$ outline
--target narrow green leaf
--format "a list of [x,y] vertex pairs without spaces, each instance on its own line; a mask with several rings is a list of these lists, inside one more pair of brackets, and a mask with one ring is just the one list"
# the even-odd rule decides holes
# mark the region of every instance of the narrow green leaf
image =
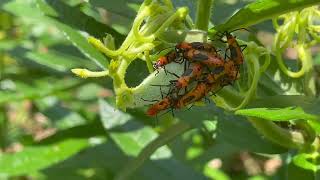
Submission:
[[[109,141],[106,143],[89,148],[88,148],[75,156],[67,160],[44,170],[42,172],[49,179],[63,179],[67,178],[68,180],[95,179],[99,180],[114,179],[116,173],[121,173],[121,167],[125,166],[131,158],[118,148],[115,144]],[[172,158],[168,159],[163,159],[148,161],[134,174],[128,179],[147,180],[181,179],[195,179],[199,180],[206,179],[200,174],[196,173],[181,162],[177,161]]]
[[[97,0],[92,0],[88,2],[94,6],[106,9],[107,10],[114,14],[116,14],[127,18],[134,19],[136,12],[132,7],[132,5],[138,6],[138,4],[136,0],[120,0],[116,1],[110,0],[103,1]],[[140,2],[138,3],[142,3],[144,1],[140,0],[139,0]]]
[[249,123],[247,119],[241,118],[231,115],[224,115],[219,119],[217,126],[218,131],[216,137],[216,141],[222,143],[227,142],[241,149],[245,149],[254,152],[260,153],[271,154],[282,153],[287,151],[287,149],[283,147],[271,142],[263,136]]
[[207,167],[206,165],[203,174],[204,172],[204,174],[212,179],[225,180],[230,180],[230,179],[227,174],[226,174],[221,170],[220,169],[210,168],[211,167],[207,165]]
[[309,124],[317,134],[320,134],[320,121],[308,121]]
[[320,117],[312,114],[305,113],[303,109],[299,107],[288,107],[286,108],[262,108],[242,109],[235,112],[236,115],[240,115],[245,116],[260,118],[272,121],[285,121],[302,119],[309,120],[313,120],[315,121],[320,120]]
[[[60,19],[49,17],[51,16],[44,16],[48,19],[48,23],[49,23],[56,26],[60,31],[64,32],[66,36],[72,43],[75,46],[85,55],[92,60],[102,68],[106,68],[108,66],[108,62],[106,59],[99,51],[89,44],[85,36],[84,36],[78,31],[81,30],[88,30],[86,29],[77,29],[69,25],[77,23],[77,21],[75,21],[74,17],[65,18],[61,17]],[[53,7],[48,5],[45,1],[46,0],[37,0],[37,4],[38,4],[41,11],[45,14],[52,15],[52,11],[56,10],[57,11],[58,10]],[[94,19],[88,20],[90,19],[85,19],[86,15],[85,17],[79,15],[82,13],[78,14],[77,19],[82,21],[89,22],[95,21]],[[95,27],[88,24],[86,25],[81,24],[82,28],[89,27]],[[66,13],[70,13],[74,12],[69,9],[64,12]],[[71,19],[70,18],[74,19],[73,20],[71,24],[69,23]],[[61,19],[65,20],[69,20],[68,22],[62,21]],[[62,3],[57,1],[57,5]],[[48,9],[51,9],[51,11],[47,12]],[[62,7],[66,7],[68,6],[64,6]],[[82,19],[80,18],[83,17]]]
[[[116,127],[121,131],[110,132],[110,136],[123,151],[131,155],[137,155],[142,148],[151,141],[156,138],[157,134],[152,128],[148,127],[143,127],[138,123],[134,121],[134,118],[110,105],[109,103],[103,100],[99,100],[100,108],[100,113],[102,122],[106,130],[110,130]],[[170,152],[166,147],[166,154]],[[138,129],[134,131],[130,131],[130,129]]]
[[60,130],[78,126],[87,123],[87,120],[78,113],[79,112],[72,111],[72,109],[67,108],[62,105],[62,102],[59,101],[58,98],[52,97],[48,97],[50,98],[43,98],[35,100],[35,104],[41,113],[42,113],[49,119],[53,122],[55,128],[59,129]]
[[106,59],[99,51],[89,44],[85,36],[84,36],[79,32],[68,25],[61,23],[52,19],[52,24],[56,25],[58,29],[64,32],[66,36],[72,43],[75,46],[86,56],[92,60],[100,67],[104,69],[108,66],[108,62]]
[[[102,119],[104,125],[111,138],[120,149],[127,155],[133,156],[137,156],[142,150],[144,155],[144,159],[135,160],[130,163],[124,164],[126,173],[125,175],[133,175],[137,167],[147,167],[142,165],[148,162],[144,160],[152,159],[154,161],[158,168],[167,173],[166,177],[167,176],[173,179],[191,179],[203,177],[195,172],[187,166],[183,165],[176,161],[172,154],[170,150],[167,146],[163,146],[159,148],[154,145],[155,140],[157,143],[165,141],[170,135],[161,135],[161,139],[157,139],[158,133],[151,128],[143,125],[137,122],[134,118],[127,114],[116,109],[106,101],[100,99],[100,112]],[[167,162],[165,166],[157,160],[166,159]],[[177,129],[171,129],[171,135],[177,133]],[[123,171],[117,171],[118,175],[122,175]],[[143,149],[148,146],[150,148]],[[116,121],[120,121],[117,124]]]
[[[313,108],[311,107],[316,108],[315,105],[316,105],[315,102],[314,98],[309,97],[301,95],[277,95],[273,96],[269,96],[259,97],[251,102],[248,106],[249,106],[249,108],[257,107],[266,108],[282,108],[294,106],[298,105],[308,112],[309,113],[308,109]],[[315,114],[317,113],[313,113],[311,114]]]
[[295,164],[297,166],[307,170],[313,170],[311,171],[316,172],[320,169],[320,165],[318,164],[317,163],[316,158],[319,158],[319,155],[315,156],[313,154],[301,153],[297,155],[293,158],[294,165]]
[[[25,99],[30,99],[41,98],[49,95],[55,93],[73,88],[78,86],[82,84],[83,82],[78,80],[72,79],[65,79],[53,81],[49,78],[45,78],[41,79],[37,79],[37,81],[28,82],[25,80],[27,82],[22,82],[16,81],[14,85],[15,87],[16,85],[16,90],[14,91],[0,91],[0,104],[1,104],[12,101],[17,101]],[[55,83],[48,83],[48,81],[50,82],[50,81]]]
[[47,167],[58,162],[62,161],[71,156],[75,154],[89,145],[87,140],[79,139],[70,139],[54,144],[45,146],[29,147],[25,147],[23,151],[18,153],[10,154],[0,154],[0,174],[2,173],[12,175],[21,175],[31,173]]
[[124,124],[130,120],[131,118],[131,116],[110,105],[109,103],[104,100],[100,99],[99,102],[100,112],[101,120],[103,125],[106,130],[109,130],[118,126],[120,126]]
[[[126,34],[129,32],[132,25],[132,22],[136,15],[136,12],[143,1],[141,0],[138,1],[134,0],[116,0],[118,1],[108,0],[104,1],[98,0],[91,0],[89,1],[91,9],[98,12],[102,8],[106,10],[110,13],[108,24],[110,26],[117,31],[122,34]],[[101,18],[97,19],[103,22]],[[90,16],[94,17],[93,15]],[[85,13],[88,14],[88,12]]]
[[[9,2],[4,5],[4,9],[14,14],[25,18],[30,19],[38,23],[41,23],[46,25],[55,26],[64,33],[68,40],[74,45],[86,56],[97,64],[100,68],[107,68],[108,62],[104,56],[96,49],[88,43],[86,38],[82,32],[77,29],[67,24],[61,22],[55,18],[43,15],[47,13],[53,15],[53,9],[49,7],[43,0],[36,0],[37,4],[40,9],[36,8],[34,3],[32,3],[25,1],[15,1]],[[51,9],[49,13],[48,13],[48,9]],[[79,19],[79,17],[76,18]]]
[[0,43],[0,50],[2,50],[7,51],[12,49],[16,47],[19,43],[18,41],[10,40],[1,40]]
[[196,127],[200,127],[202,125],[202,121],[207,120],[218,120],[217,128],[218,130],[217,137],[217,141],[227,141],[231,144],[241,148],[247,149],[251,151],[263,153],[274,153],[283,152],[287,150],[275,144],[270,142],[260,135],[255,128],[250,125],[247,120],[240,117],[235,116],[231,114],[227,114],[213,105],[213,102],[202,107],[194,106],[187,110],[177,110],[174,115],[182,120],[187,122]]
[[[118,40],[120,40],[124,38],[125,37],[110,27],[97,21],[93,18],[89,16],[82,12],[78,5],[73,7],[69,6],[62,1],[60,0],[36,0],[44,14],[50,16],[48,17],[53,17],[63,24],[66,24],[78,30],[87,32],[93,36],[97,38],[101,38],[105,37],[106,34],[110,34]],[[50,11],[47,10],[49,9]]]
[[62,141],[66,139],[73,139],[77,138],[86,139],[92,137],[101,136],[105,136],[105,131],[103,127],[102,126],[100,121],[96,120],[96,121],[82,125],[81,125],[66,129],[57,131],[55,134],[47,138],[40,141],[41,142],[34,143],[35,146],[39,146],[48,145]]
[[90,66],[87,61],[81,58],[66,54],[61,53],[54,51],[49,51],[44,53],[34,52],[27,52],[25,56],[30,59],[40,64],[58,71],[65,72],[70,72],[70,69],[75,68],[82,67],[86,67]]
[[227,22],[216,27],[210,30],[211,32],[215,30],[214,29],[223,31],[224,30],[232,30],[238,28],[244,27],[248,27],[252,25],[257,24],[261,22],[278,16],[285,13],[298,10],[315,5],[320,4],[319,0],[294,0],[290,1],[286,0],[259,0],[249,4],[240,10],[230,18]]

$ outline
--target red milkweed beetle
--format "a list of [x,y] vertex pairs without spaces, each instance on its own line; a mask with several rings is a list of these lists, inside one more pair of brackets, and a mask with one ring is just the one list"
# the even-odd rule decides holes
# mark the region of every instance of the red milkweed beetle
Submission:
[[162,67],[163,67],[171,62],[173,62],[177,57],[175,52],[173,51],[164,56],[161,56],[153,65],[154,69],[158,69]]
[[212,45],[208,43],[198,42],[193,42],[189,43],[185,42],[182,42],[178,44],[175,47],[176,54],[177,53],[183,53],[191,49],[201,50],[205,51],[216,54],[217,52],[216,48]]
[[184,58],[188,60],[190,62],[198,62],[203,64],[209,67],[220,67],[224,65],[224,59],[218,54],[217,53],[215,54],[205,51],[198,50],[194,49],[190,49],[190,50],[185,52],[184,54]]
[[153,67],[156,69],[162,68],[166,65],[172,62],[174,62],[182,64],[184,61],[185,60],[183,56],[184,54],[184,52],[186,52],[192,49],[207,51],[212,53],[215,54],[217,53],[215,47],[208,43],[196,42],[186,43],[188,42],[181,42],[175,46],[175,50],[171,52],[164,56],[162,56],[154,63]]
[[161,86],[165,86],[163,85],[151,85],[154,86],[158,86],[160,87],[161,99],[162,100],[146,100],[142,98],[141,99],[145,101],[153,102],[157,102],[153,104],[148,108],[148,109],[146,113],[149,116],[155,116],[160,112],[167,109],[171,108],[171,111],[173,115],[173,110],[176,106],[176,101],[177,103],[178,96],[174,96],[174,94],[173,94],[169,91],[165,97],[163,95],[161,88]]
[[173,99],[169,96],[166,97],[159,101],[149,107],[146,113],[149,116],[155,116],[160,112],[169,108],[170,108],[174,106],[174,99]]
[[180,77],[174,73],[169,72],[178,78],[178,79],[170,81],[171,91],[172,93],[176,93],[179,94],[180,89],[185,88],[193,81],[198,79],[201,77],[203,70],[204,70],[202,65],[199,63],[194,63],[190,65],[191,67],[186,69],[182,75]]
[[220,82],[221,77],[223,77],[224,73],[223,68],[219,68],[215,71],[213,71],[209,73],[203,74],[203,77],[204,79],[198,81],[198,82],[195,88],[184,95],[181,96],[177,102],[176,108],[180,108],[184,107],[194,102],[198,101],[206,96],[209,92],[218,90],[221,87]]
[[[236,36],[233,36],[231,33],[235,31],[237,31],[243,29],[247,31],[249,31],[248,29],[244,28],[240,28],[230,31],[231,32],[226,31],[220,35],[217,35],[220,37],[220,41],[224,42],[228,44],[228,48],[224,51],[228,52],[226,51],[230,50],[230,56],[229,58],[234,61],[235,61],[236,65],[240,65],[243,64],[244,60],[244,57],[242,51],[248,46],[246,45],[239,45],[239,44],[236,39]],[[222,40],[222,37],[225,36],[227,40],[225,41]]]

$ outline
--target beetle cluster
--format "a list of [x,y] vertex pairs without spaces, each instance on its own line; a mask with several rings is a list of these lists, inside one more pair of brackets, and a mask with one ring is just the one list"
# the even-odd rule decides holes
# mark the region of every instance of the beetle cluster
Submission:
[[[155,116],[161,111],[171,108],[171,110],[183,108],[207,96],[210,92],[215,93],[223,87],[231,84],[238,79],[240,66],[244,62],[244,58],[242,52],[246,46],[247,45],[239,45],[235,37],[228,32],[224,32],[220,37],[220,41],[227,43],[227,48],[225,51],[225,58],[221,57],[216,48],[212,45],[208,43],[196,42],[189,43],[183,42],[176,45],[174,50],[159,58],[154,65],[154,69],[164,68],[165,71],[177,77],[177,79],[170,81],[168,93],[164,96],[162,94],[162,99],[151,105],[146,114],[150,116]],[[166,70],[164,66],[173,62],[183,64],[184,62],[184,73],[180,76]],[[221,40],[225,35],[226,41]],[[230,51],[229,56],[227,56],[227,51]],[[192,87],[191,84],[195,84]]]

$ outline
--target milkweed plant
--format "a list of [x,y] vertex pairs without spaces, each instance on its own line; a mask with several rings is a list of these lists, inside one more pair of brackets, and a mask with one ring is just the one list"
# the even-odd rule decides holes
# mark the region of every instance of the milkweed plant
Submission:
[[[317,0],[295,1],[281,1],[277,4],[272,0],[254,2],[241,9],[222,24],[214,25],[210,23],[212,9],[213,0],[199,0],[195,19],[190,18],[188,7],[175,7],[170,0],[159,1],[155,0],[145,0],[141,5],[133,22],[131,29],[120,46],[116,47],[114,38],[108,33],[103,41],[91,36],[87,38],[88,42],[98,50],[111,59],[109,63],[104,66],[105,70],[97,72],[86,69],[72,69],[73,73],[83,78],[112,78],[117,107],[123,110],[148,106],[149,102],[142,99],[161,99],[161,93],[158,86],[150,86],[154,84],[167,84],[176,77],[166,73],[163,69],[155,71],[152,65],[159,57],[164,55],[178,43],[183,41],[192,42],[209,42],[222,49],[227,48],[223,44],[216,41],[218,32],[232,31],[241,28],[247,28],[249,36],[246,40],[238,38],[238,43],[248,45],[244,52],[245,62],[240,71],[240,79],[231,86],[227,86],[210,98],[215,105],[227,112],[240,116],[244,116],[265,138],[278,145],[298,151],[293,160],[297,165],[316,172],[320,169],[316,161],[319,157],[320,110],[316,101],[316,95],[315,78],[313,68],[315,63],[311,48],[320,44],[320,12]],[[132,62],[143,60],[150,74],[137,87],[129,87],[125,82],[126,73]],[[265,47],[258,40],[253,26],[268,19],[272,19],[272,24],[275,31],[272,47]],[[289,47],[297,52],[295,64],[287,64],[284,55]],[[167,70],[181,74],[183,70],[183,64],[172,63],[167,66]],[[291,124],[296,128],[288,128],[280,127],[277,123],[285,121]],[[125,176],[138,167],[133,164],[122,174]],[[138,159],[146,158],[150,153],[140,153]],[[178,128],[175,133],[182,134],[186,129],[182,128],[180,133]],[[277,83],[277,88],[273,88],[269,85]],[[159,143],[156,147],[164,145],[167,141]],[[205,105],[197,103],[193,106],[205,106]],[[183,122],[184,118],[176,117]],[[267,2],[271,6],[263,6]],[[169,90],[164,87],[163,91]],[[191,128],[188,124],[186,128]]]

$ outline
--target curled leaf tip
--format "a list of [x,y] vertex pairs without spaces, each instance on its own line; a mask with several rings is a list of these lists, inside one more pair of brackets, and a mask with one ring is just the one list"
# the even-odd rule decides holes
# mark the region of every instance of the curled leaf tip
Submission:
[[87,78],[88,76],[88,70],[86,69],[82,69],[76,68],[78,69],[71,69],[72,73],[73,73],[82,78]]
[[71,69],[72,72],[78,76],[82,78],[95,77],[100,77],[107,76],[109,75],[109,71],[105,70],[107,71],[93,72],[86,69],[81,69],[77,68],[75,69]]
[[186,7],[182,7],[177,10],[179,14],[181,19],[184,19],[187,15],[189,11],[190,10]]

